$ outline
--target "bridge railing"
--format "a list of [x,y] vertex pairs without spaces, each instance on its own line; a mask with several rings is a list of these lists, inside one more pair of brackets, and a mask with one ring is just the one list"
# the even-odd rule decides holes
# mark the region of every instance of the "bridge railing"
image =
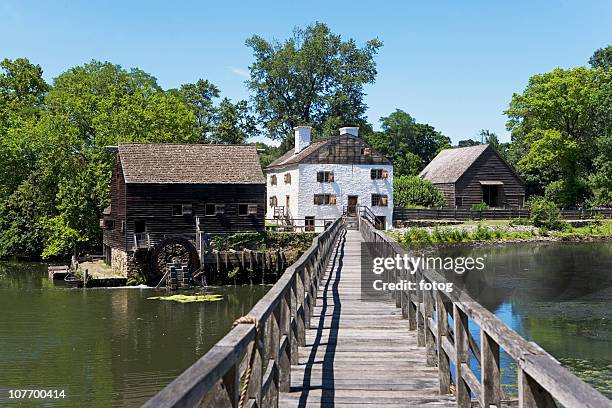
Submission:
[[323,232],[314,238],[312,245],[295,263],[288,267],[276,283],[239,323],[201,358],[144,405],[149,408],[168,407],[219,406],[238,407],[241,387],[248,378],[245,407],[278,407],[278,393],[290,390],[291,364],[298,364],[298,346],[305,346],[305,330],[310,327],[310,321],[317,294],[318,286],[343,226],[343,219],[337,219]]
[[[500,350],[504,350],[516,363],[519,407],[555,407],[557,402],[567,408],[612,407],[612,402],[564,368],[560,363],[536,344],[528,341],[507,326],[497,317],[463,292],[448,292],[436,290],[421,290],[418,284],[422,281],[447,283],[446,278],[434,271],[420,269],[413,276],[407,271],[390,271],[386,277],[389,282],[412,281],[417,283],[417,291],[394,291],[396,306],[402,310],[402,316],[407,319],[409,330],[417,330],[418,345],[425,348],[428,366],[438,366],[440,394],[455,394],[458,407],[471,407],[474,401],[481,407],[499,406],[514,406],[517,401],[506,396],[502,388],[502,375],[500,363]],[[398,254],[402,256],[407,253],[400,245],[376,229],[367,220],[361,219],[360,229],[365,241],[371,243],[376,257],[394,257]],[[476,340],[469,330],[470,321],[480,329],[480,341]],[[480,376],[475,375],[472,365],[479,367]]]

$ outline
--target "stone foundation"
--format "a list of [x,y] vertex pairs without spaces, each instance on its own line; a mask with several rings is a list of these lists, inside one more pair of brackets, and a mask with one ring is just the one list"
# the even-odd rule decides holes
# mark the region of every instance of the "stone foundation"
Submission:
[[141,280],[146,276],[144,272],[147,266],[146,261],[146,254],[144,253],[135,255],[134,252],[127,252],[120,249],[111,248],[111,265],[113,272],[127,278],[133,278]]
[[113,272],[119,274],[124,277],[128,276],[128,253],[119,249],[111,248],[111,265]]

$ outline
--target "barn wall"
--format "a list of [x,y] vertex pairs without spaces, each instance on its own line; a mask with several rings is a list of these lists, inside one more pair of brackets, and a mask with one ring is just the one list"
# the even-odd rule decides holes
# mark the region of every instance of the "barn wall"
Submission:
[[459,179],[455,185],[455,195],[463,197],[463,206],[460,208],[469,208],[473,205],[482,202],[482,185],[478,182],[482,180],[493,181],[501,181],[505,184],[499,187],[499,206],[517,207],[519,204],[519,196],[524,198],[525,192],[525,188],[523,183],[505,161],[489,146],[463,175]]
[[438,184],[434,184],[434,185],[437,189],[441,191],[444,196],[446,202],[445,207],[455,207],[455,188],[454,184],[450,183],[436,183]]

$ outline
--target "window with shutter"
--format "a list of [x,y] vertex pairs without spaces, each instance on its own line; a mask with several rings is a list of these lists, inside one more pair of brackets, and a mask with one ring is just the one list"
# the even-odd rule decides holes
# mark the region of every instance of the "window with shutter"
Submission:
[[371,198],[371,202],[372,206],[388,206],[388,199],[386,195],[374,194],[372,194]]

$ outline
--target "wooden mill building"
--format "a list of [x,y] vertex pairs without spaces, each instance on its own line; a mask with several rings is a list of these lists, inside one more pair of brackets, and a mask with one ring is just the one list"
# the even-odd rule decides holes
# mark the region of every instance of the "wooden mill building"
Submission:
[[116,270],[128,275],[141,264],[152,261],[146,257],[163,243],[181,243],[192,254],[196,250],[201,234],[217,234],[264,230],[266,183],[259,161],[255,145],[227,145],[126,143],[112,148],[116,153],[111,183],[111,205],[104,212],[101,224],[103,231],[103,249],[105,260]]
[[446,149],[440,152],[421,172],[419,176],[432,182],[444,195],[447,207],[454,208],[469,208],[475,204],[484,203],[491,207],[511,208],[522,207],[525,201],[525,187],[524,183],[515,170],[497,151],[493,146],[486,144],[467,147]]

